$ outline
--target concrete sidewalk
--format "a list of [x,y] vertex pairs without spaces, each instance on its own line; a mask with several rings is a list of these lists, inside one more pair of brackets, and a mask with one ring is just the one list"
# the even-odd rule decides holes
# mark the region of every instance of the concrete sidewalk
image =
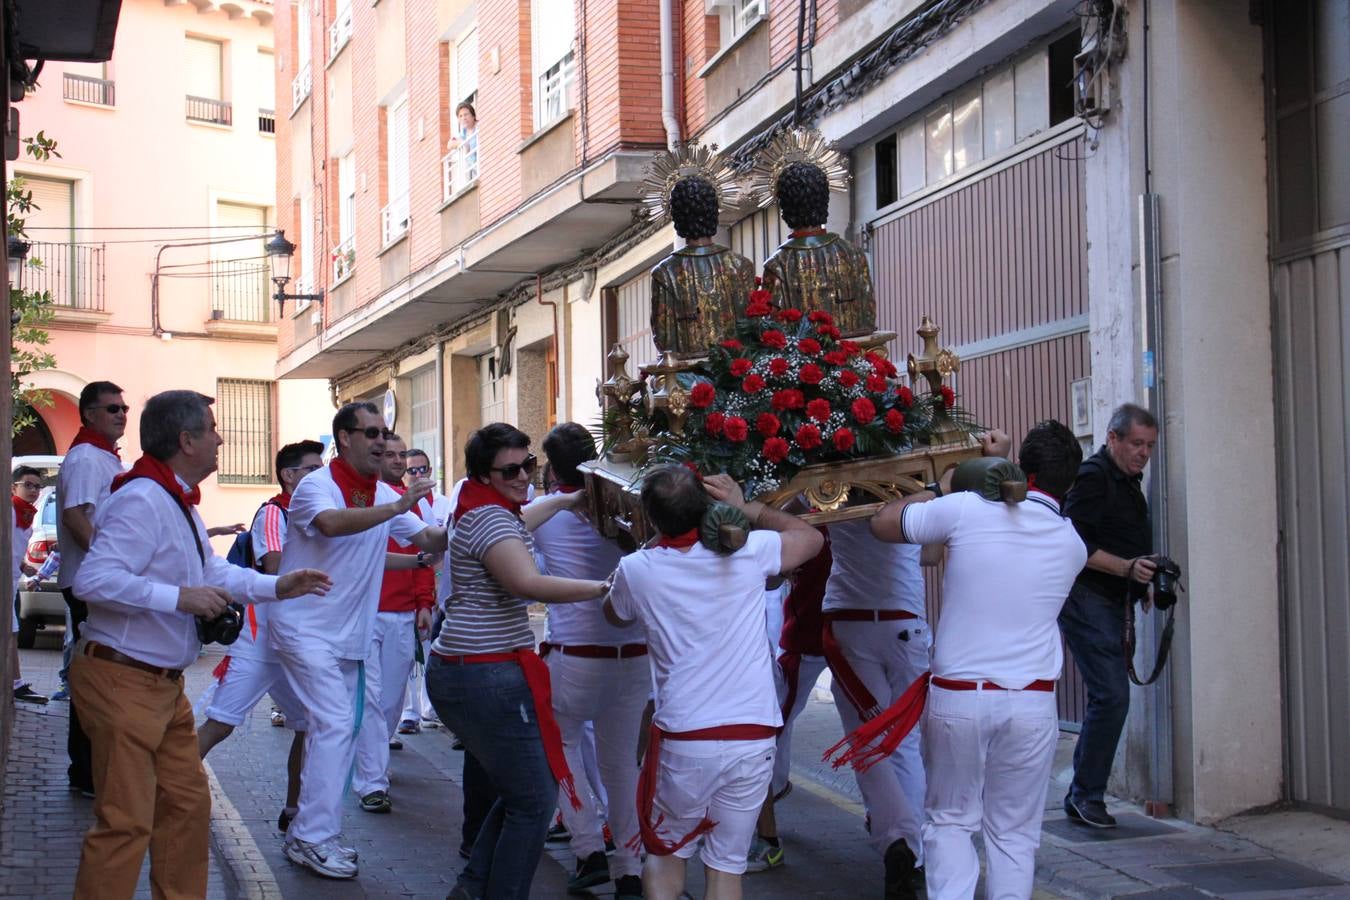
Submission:
[[[463,862],[456,854],[460,816],[459,770],[462,758],[442,729],[404,738],[405,749],[392,755],[394,814],[362,814],[351,797],[346,815],[346,838],[361,851],[361,876],[353,882],[322,881],[286,862],[274,824],[284,789],[284,763],[290,732],[269,727],[265,701],[247,725],[218,747],[209,759],[214,799],[210,898],[444,897]],[[1037,897],[1103,898],[1296,897],[1350,897],[1350,824],[1304,812],[1281,812],[1232,820],[1217,829],[1149,819],[1127,803],[1110,804],[1122,825],[1113,831],[1095,831],[1067,821],[1058,807],[1067,779],[1072,737],[1061,739],[1037,867]],[[788,862],[780,868],[745,879],[746,898],[875,897],[881,890],[881,864],[864,841],[861,803],[851,774],[833,771],[819,762],[822,750],[837,739],[840,724],[826,694],[818,688],[799,722],[793,748],[795,790],[777,810]],[[91,802],[67,791],[65,773],[66,704],[18,708],[0,834],[0,897],[70,897],[82,834],[90,822]],[[551,845],[536,873],[532,897],[564,898],[566,874],[574,863],[565,846]],[[54,690],[60,653],[44,634],[38,650],[22,652],[23,671],[44,694]],[[188,673],[188,692],[195,701],[220,655],[214,647]],[[690,883],[695,895],[702,880],[695,874]],[[592,896],[610,896],[606,885]]]

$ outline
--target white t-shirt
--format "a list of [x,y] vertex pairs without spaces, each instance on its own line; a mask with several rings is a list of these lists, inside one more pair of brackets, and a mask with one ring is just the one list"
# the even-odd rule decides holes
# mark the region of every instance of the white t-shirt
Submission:
[[[246,610],[244,626],[238,638],[227,649],[228,655],[268,662],[276,661],[275,653],[268,642],[267,633],[268,618],[271,612],[270,604],[252,604]],[[263,556],[270,552],[282,552],[284,546],[287,526],[287,513],[275,504],[268,501],[256,512],[251,527],[250,536],[254,558],[260,566]],[[256,624],[256,639],[253,633]]]
[[1063,663],[1057,618],[1076,577],[1086,563],[1087,549],[1054,500],[1036,491],[1019,504],[988,501],[969,491],[909,505],[902,510],[901,527],[906,540],[918,544],[945,543],[947,547],[941,622],[937,630],[932,659],[933,674],[959,680],[991,680],[1006,688],[1021,688],[1038,679],[1057,680]]
[[823,611],[842,609],[903,610],[926,619],[924,578],[920,567],[920,547],[879,541],[872,535],[868,518],[828,525],[833,561],[822,604]]
[[[436,599],[438,608],[443,608],[445,601],[452,594],[453,582],[448,552],[442,561],[438,577]],[[467,479],[461,478],[452,487],[451,493],[446,500],[446,521],[444,525],[451,534],[454,528],[453,514],[458,502],[460,492]]]
[[[428,525],[412,512],[403,513],[380,525],[352,535],[326,538],[312,524],[317,515],[327,510],[347,508],[341,491],[332,477],[329,467],[308,474],[297,487],[290,502],[286,540],[278,574],[284,574],[303,568],[316,568],[327,572],[334,584],[327,596],[305,595],[285,602],[269,612],[268,625],[271,647],[299,652],[311,649],[330,649],[343,659],[363,660],[368,656],[371,628],[377,613],[387,542],[391,537],[403,546]],[[396,502],[400,496],[385,483],[377,482],[374,505]]]
[[22,565],[25,559],[29,541],[31,537],[32,527],[31,522],[28,528],[20,528],[18,524],[18,512],[11,507],[12,519],[12,558],[13,584],[14,590],[18,591],[20,580],[23,576]]
[[[618,547],[600,535],[585,517],[571,510],[564,510],[557,513],[533,532],[537,554],[544,559],[543,571],[550,576],[590,580],[605,580],[614,571],[623,555]],[[615,646],[642,642],[642,631],[636,624],[621,629],[608,622],[603,615],[603,598],[583,602],[547,605],[545,640],[553,644],[564,645],[573,644]]]
[[92,503],[95,508],[90,517],[92,521],[98,506],[109,497],[112,479],[123,471],[121,461],[113,454],[87,443],[72,446],[65,456],[58,472],[56,490],[58,547],[62,553],[57,585],[62,589],[72,587],[80,565],[87,553],[70,535],[66,534],[60,512],[73,507]]
[[726,557],[697,544],[685,551],[658,547],[638,551],[622,558],[609,600],[617,614],[624,619],[637,620],[647,638],[656,696],[655,724],[666,732],[682,732],[729,724],[781,725],[770,646],[765,637],[765,580],[781,572],[782,544],[777,531],[751,531],[746,546]]

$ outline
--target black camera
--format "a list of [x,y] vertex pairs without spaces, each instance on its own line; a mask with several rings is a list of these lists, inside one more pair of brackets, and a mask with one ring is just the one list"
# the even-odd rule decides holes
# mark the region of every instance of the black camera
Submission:
[[234,643],[242,630],[244,618],[244,609],[241,604],[230,602],[223,611],[214,618],[208,619],[200,616],[196,616],[196,627],[198,639],[202,644],[217,643],[228,645]]
[[1160,555],[1148,557],[1155,564],[1155,569],[1151,582],[1153,589],[1153,603],[1159,610],[1167,610],[1177,602],[1177,591],[1180,586],[1181,568],[1175,561],[1168,557]]

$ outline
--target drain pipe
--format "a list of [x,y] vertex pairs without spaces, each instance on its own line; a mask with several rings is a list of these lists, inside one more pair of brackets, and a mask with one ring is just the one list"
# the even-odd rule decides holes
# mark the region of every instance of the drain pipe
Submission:
[[556,392],[554,396],[554,405],[559,421],[563,420],[562,404],[557,402],[563,393],[562,389],[564,381],[563,374],[563,367],[560,363],[561,349],[562,342],[559,325],[559,314],[560,310],[558,301],[545,299],[542,287],[542,273],[536,273],[535,280],[536,299],[540,304],[551,307],[553,326],[552,344],[558,376],[557,381],[553,387]]
[[673,0],[660,0],[659,9],[662,117],[668,148],[674,152],[681,140],[681,128],[675,106],[676,70],[674,44]]

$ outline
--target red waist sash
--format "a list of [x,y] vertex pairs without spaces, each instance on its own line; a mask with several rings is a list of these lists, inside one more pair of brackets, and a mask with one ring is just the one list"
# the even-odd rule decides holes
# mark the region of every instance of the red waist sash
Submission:
[[823,612],[824,624],[822,634],[823,651],[833,677],[837,680],[842,691],[865,723],[881,713],[879,703],[867,688],[848,662],[833,632],[832,623],[836,621],[863,621],[868,622],[893,621],[918,618],[914,613],[903,610],[840,609]]

